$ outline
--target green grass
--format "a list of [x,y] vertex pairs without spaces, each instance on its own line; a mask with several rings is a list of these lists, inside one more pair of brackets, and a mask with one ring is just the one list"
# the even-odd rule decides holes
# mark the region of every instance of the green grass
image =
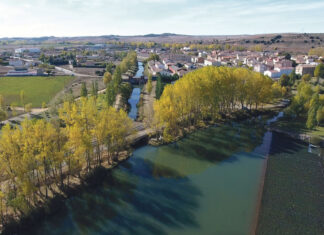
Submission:
[[322,126],[318,126],[311,130],[306,127],[306,118],[291,118],[285,117],[281,118],[271,126],[285,131],[298,133],[301,134],[307,134],[313,137],[324,138],[324,127]]
[[276,150],[269,156],[263,194],[262,202],[258,224],[257,235],[289,234],[294,235],[304,235],[308,234],[313,235],[317,235],[324,234],[324,177],[322,173],[321,158],[316,154],[308,153],[306,145],[299,141],[296,141],[289,138],[282,138],[279,134],[275,134],[272,145]]
[[32,103],[32,107],[41,107],[43,102],[47,103],[60,91],[66,86],[73,77],[65,76],[56,76],[54,77],[0,77],[0,93],[3,97],[4,95],[5,103],[9,105],[14,102],[21,106],[22,106],[20,99],[20,92],[23,90],[25,94],[25,104]]

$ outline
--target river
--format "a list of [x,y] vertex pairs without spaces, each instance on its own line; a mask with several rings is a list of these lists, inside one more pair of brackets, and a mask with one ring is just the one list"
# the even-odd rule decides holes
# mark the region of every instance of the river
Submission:
[[270,150],[272,139],[272,132],[266,131],[263,125],[267,120],[259,120],[239,124],[237,123],[212,127],[208,129],[198,131],[181,140],[174,144],[158,147],[147,146],[137,149],[131,158],[111,171],[106,171],[97,185],[67,200],[64,207],[55,214],[38,223],[32,234],[156,234],[249,234],[253,221],[264,162]]
[[[138,87],[134,87],[130,99],[129,98],[128,102],[130,105],[129,117],[133,120],[136,120],[137,116],[138,108],[137,110],[137,105],[140,99],[141,90],[142,89]],[[135,76],[135,78],[139,78],[143,76],[144,72],[144,67],[142,62],[138,62],[138,70]]]

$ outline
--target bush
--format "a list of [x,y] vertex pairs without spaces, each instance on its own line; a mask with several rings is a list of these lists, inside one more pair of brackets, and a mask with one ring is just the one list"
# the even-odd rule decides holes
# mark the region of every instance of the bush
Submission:
[[319,64],[316,68],[314,74],[315,78],[316,77],[324,78],[324,64]]

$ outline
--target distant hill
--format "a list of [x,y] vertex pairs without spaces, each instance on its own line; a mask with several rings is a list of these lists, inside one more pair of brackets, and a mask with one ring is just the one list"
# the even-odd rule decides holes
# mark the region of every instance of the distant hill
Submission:
[[184,35],[169,33],[164,33],[162,34],[149,34],[142,36],[145,37],[162,37],[177,36],[184,36]]
[[171,33],[156,34],[152,34],[129,36],[112,35],[94,36],[66,37],[56,37],[24,38],[4,38],[0,39],[0,49],[1,47],[1,42],[5,41],[13,42],[14,40],[16,46],[44,44],[62,44],[70,42],[89,43],[105,43],[108,41],[135,42],[145,42],[168,43],[197,43],[202,44],[206,43],[211,44],[225,44],[241,46],[248,48],[258,45],[260,45],[266,50],[275,50],[291,52],[306,53],[312,48],[319,47],[324,47],[324,33],[302,33],[304,34],[296,33],[279,33],[269,34],[247,35],[183,35]]

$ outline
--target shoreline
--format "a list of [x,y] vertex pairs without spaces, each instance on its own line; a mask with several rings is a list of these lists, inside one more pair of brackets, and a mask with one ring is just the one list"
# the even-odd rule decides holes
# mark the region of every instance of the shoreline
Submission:
[[[268,171],[268,162],[271,154],[267,154],[265,162],[264,161],[263,166],[261,176],[261,181],[259,187],[257,199],[257,204],[255,210],[253,221],[251,227],[251,233],[249,234],[253,235],[257,234],[257,230],[259,225],[259,221],[260,213],[262,205],[262,201],[265,187],[264,187],[266,175]],[[290,132],[276,128],[271,127],[267,127],[268,131],[272,132],[276,132],[287,136],[288,137],[292,138],[292,139],[301,141],[307,144],[309,144],[309,139],[310,141],[311,136],[306,134],[301,134],[293,132]],[[322,173],[324,177],[324,172],[322,172]]]
[[[103,161],[102,165],[94,168],[89,172],[83,172],[83,176],[79,178],[74,177],[74,181],[70,180],[72,181],[70,186],[65,188],[63,192],[59,193],[55,192],[51,195],[37,207],[33,208],[27,216],[19,218],[13,215],[8,215],[9,218],[6,224],[0,228],[0,234],[19,234],[23,231],[28,230],[28,227],[32,227],[38,221],[45,217],[50,217],[55,215],[57,211],[61,209],[64,205],[67,200],[74,196],[79,195],[82,190],[93,187],[94,186],[93,182],[89,184],[89,181],[98,174],[103,172],[107,174],[113,170],[117,167],[122,163],[128,160],[133,154],[133,149],[130,151],[124,151],[120,152],[117,158],[115,158],[113,162],[108,164],[107,161]],[[107,160],[106,157],[102,159]]]
[[263,196],[265,179],[268,167],[268,160],[270,156],[269,153],[266,157],[265,162],[263,163],[261,175],[258,192],[257,197],[257,199],[254,214],[251,226],[251,230],[250,234],[253,235],[255,235],[257,232],[258,225],[262,201]]

